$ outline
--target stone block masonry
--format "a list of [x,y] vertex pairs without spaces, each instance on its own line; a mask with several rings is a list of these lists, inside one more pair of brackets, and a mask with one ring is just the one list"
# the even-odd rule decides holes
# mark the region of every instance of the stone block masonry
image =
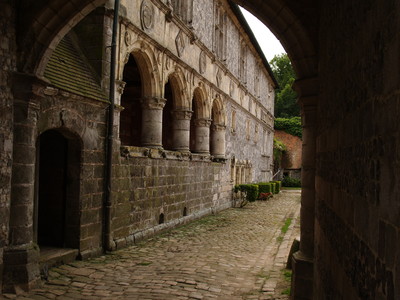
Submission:
[[144,148],[130,147],[123,147],[125,154],[120,160],[119,164],[114,165],[113,194],[113,206],[112,229],[115,248],[120,248],[138,241],[159,231],[182,224],[194,219],[231,206],[231,191],[232,187],[229,176],[224,176],[225,163],[213,163],[207,155],[195,155],[189,156],[179,152],[156,150],[162,155],[168,153],[170,158],[152,158],[144,156],[138,157],[136,150],[146,152]]
[[13,144],[13,138],[12,125],[13,115],[12,104],[13,98],[11,90],[11,74],[16,68],[15,28],[13,27],[14,21],[14,12],[9,1],[1,1],[0,2],[1,9],[0,12],[0,116],[0,198],[0,287],[2,286],[3,276],[3,252],[8,243],[9,219],[9,211],[11,187],[11,172]]

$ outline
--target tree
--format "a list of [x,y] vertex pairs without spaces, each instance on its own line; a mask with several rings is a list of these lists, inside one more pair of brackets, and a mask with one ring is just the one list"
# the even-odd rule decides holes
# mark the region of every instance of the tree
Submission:
[[275,116],[279,118],[289,118],[297,116],[300,116],[300,108],[297,102],[297,96],[296,92],[292,89],[292,85],[295,79],[295,74],[289,58],[286,53],[282,53],[284,54],[276,55],[270,62],[271,68],[278,83],[280,87],[276,90],[275,103]]

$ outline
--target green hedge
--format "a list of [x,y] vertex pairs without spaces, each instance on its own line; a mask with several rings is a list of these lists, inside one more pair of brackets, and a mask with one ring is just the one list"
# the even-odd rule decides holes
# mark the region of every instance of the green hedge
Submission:
[[270,193],[272,192],[272,188],[270,183],[264,182],[260,182],[259,184],[258,182],[259,191],[260,195],[262,193]]
[[276,183],[274,182],[269,182],[269,183],[271,186],[271,192],[274,194],[276,194]]
[[283,178],[282,185],[285,187],[301,187],[301,180],[294,178],[288,177],[290,176],[286,176]]
[[258,185],[254,184],[240,184],[235,186],[234,191],[237,192],[239,191],[245,193],[247,201],[252,202],[256,201],[259,195],[258,189]]
[[280,181],[273,181],[271,182],[275,183],[275,192],[277,195],[280,191],[282,186],[282,182]]
[[276,118],[274,124],[275,129],[280,130],[282,130],[292,135],[302,138],[302,131],[301,118],[299,117],[293,117],[291,118]]

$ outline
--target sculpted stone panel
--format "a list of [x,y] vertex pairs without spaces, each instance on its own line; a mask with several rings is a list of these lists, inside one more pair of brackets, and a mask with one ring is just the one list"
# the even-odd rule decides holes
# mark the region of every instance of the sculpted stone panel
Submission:
[[154,8],[152,3],[148,0],[143,0],[141,6],[140,17],[141,15],[141,25],[143,30],[150,30],[153,28],[154,22]]

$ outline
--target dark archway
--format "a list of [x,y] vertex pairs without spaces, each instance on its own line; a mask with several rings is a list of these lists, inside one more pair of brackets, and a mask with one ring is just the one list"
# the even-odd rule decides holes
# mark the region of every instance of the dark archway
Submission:
[[81,149],[79,141],[71,135],[57,130],[48,130],[40,135],[38,139],[38,144],[37,191],[35,232],[37,243],[41,246],[45,246],[61,248],[79,248],[79,226],[80,222],[79,217],[80,213],[79,202],[80,173]]
[[141,146],[141,140],[140,140],[142,128],[142,111],[141,107],[142,89],[142,82],[139,68],[133,55],[130,55],[129,61],[125,66],[123,76],[123,80],[126,84],[124,91],[121,97],[121,106],[124,108],[120,115],[120,137],[122,145],[133,146]]

